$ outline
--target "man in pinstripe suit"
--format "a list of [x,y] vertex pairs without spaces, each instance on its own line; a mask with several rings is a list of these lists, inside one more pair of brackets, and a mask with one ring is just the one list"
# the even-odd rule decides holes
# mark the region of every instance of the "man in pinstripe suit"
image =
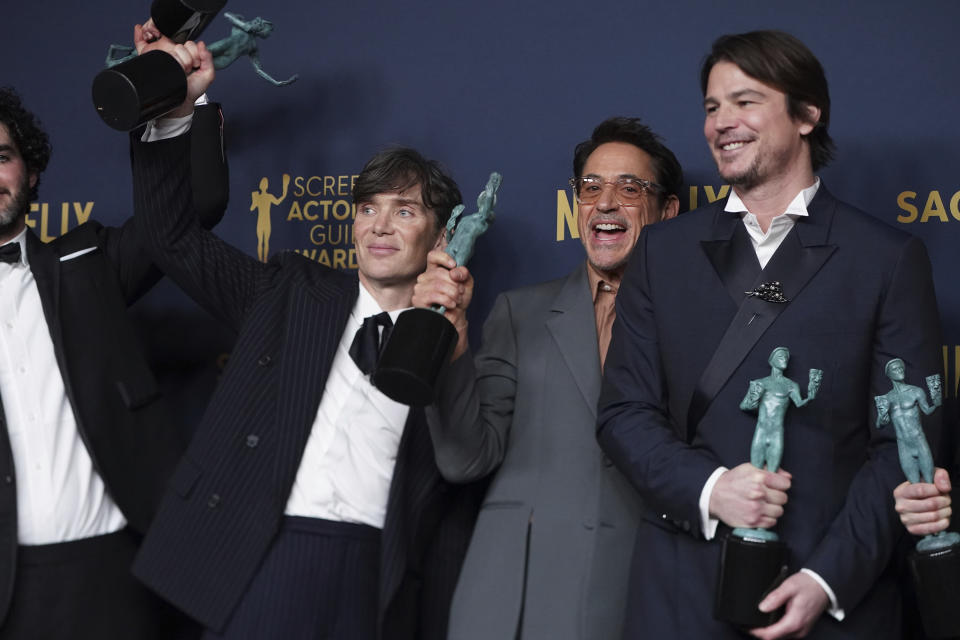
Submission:
[[[371,158],[356,181],[354,231],[359,277],[335,271],[293,253],[280,254],[264,265],[199,227],[189,199],[189,161],[185,140],[178,138],[134,147],[135,211],[142,219],[156,263],[200,304],[239,334],[231,358],[204,418],[174,475],[133,569],[145,583],[206,627],[205,638],[271,638],[416,639],[444,637],[449,601],[475,513],[459,489],[444,483],[437,470],[423,412],[391,401],[370,385],[369,367],[376,354],[378,336],[410,302],[417,275],[425,269],[427,252],[441,244],[444,224],[461,196],[455,183],[438,166],[411,149],[390,149]],[[176,49],[186,68],[212,80],[212,64],[206,48],[189,43]],[[364,334],[374,342],[365,350]]]

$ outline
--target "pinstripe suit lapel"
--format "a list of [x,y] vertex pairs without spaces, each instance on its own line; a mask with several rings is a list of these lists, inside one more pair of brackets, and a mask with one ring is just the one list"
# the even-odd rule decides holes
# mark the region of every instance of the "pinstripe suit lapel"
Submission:
[[276,486],[289,486],[298,464],[291,469],[288,460],[300,460],[316,416],[333,360],[345,326],[358,295],[358,283],[357,279],[319,272],[319,277],[313,282],[295,282],[287,298],[283,343],[278,389],[277,422],[283,429],[282,446],[296,448],[277,457],[279,464],[276,471],[282,481]]

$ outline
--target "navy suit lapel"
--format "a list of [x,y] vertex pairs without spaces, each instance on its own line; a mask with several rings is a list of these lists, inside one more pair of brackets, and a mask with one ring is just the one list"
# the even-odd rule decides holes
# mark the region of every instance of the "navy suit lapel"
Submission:
[[277,457],[280,463],[275,471],[280,477],[281,486],[290,486],[299,464],[294,464],[292,470],[286,461],[293,460],[299,463],[316,416],[333,360],[348,318],[358,295],[358,283],[356,279],[334,276],[320,276],[316,281],[304,286],[293,285],[288,295],[280,369],[278,396],[278,424],[284,426],[283,445],[297,448]]
[[596,417],[597,400],[599,396],[601,379],[595,314],[585,265],[582,265],[569,276],[551,306],[552,316],[546,322],[547,329],[552,335],[568,369],[591,412]]
[[751,285],[762,271],[755,252],[739,215],[735,213],[723,211],[722,207],[716,206],[710,239],[701,241],[701,246],[734,302],[738,305],[746,292],[752,289]]
[[764,269],[744,291],[749,291],[762,282],[780,281],[788,303],[773,303],[764,301],[755,296],[747,298],[740,294],[739,307],[698,382],[688,410],[686,435],[687,442],[692,440],[699,422],[716,395],[773,323],[801,292],[837,248],[828,243],[829,232],[836,207],[836,201],[822,185],[808,208],[809,215],[798,219],[795,225]]

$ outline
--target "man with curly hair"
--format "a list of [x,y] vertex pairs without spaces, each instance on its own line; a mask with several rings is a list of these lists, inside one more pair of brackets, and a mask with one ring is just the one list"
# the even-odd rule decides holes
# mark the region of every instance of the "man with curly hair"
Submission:
[[[26,216],[52,152],[48,135],[11,88],[0,89],[0,411],[0,639],[111,638],[179,638],[183,619],[133,578],[128,568],[183,445],[159,400],[159,392],[125,309],[161,277],[146,257],[133,219],[115,229],[90,221],[45,245],[26,225]],[[223,214],[226,174],[223,165],[210,173],[197,197],[214,204],[202,217],[211,225]],[[207,107],[208,124],[194,124],[194,142],[201,135],[212,162],[220,163],[220,112],[215,106]]]

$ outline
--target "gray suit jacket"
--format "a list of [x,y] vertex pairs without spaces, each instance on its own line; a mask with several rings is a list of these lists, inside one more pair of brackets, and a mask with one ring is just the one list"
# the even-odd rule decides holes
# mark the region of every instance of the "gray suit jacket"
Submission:
[[475,529],[453,600],[449,636],[450,640],[515,638],[519,628],[524,639],[619,639],[627,584],[627,571],[639,513],[638,497],[599,449],[595,436],[596,408],[601,378],[593,304],[585,265],[580,265],[568,277],[501,294],[484,326],[484,345],[474,358],[466,354],[453,363],[441,383],[437,405],[428,409],[427,415],[440,471],[449,481],[463,482],[493,474]]

